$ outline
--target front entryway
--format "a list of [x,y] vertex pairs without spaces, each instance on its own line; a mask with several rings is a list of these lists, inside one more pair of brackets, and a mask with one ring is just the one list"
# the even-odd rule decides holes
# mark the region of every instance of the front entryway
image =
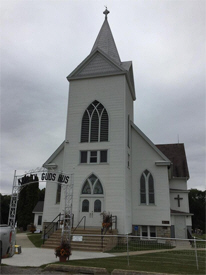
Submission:
[[175,238],[185,239],[186,237],[186,223],[185,216],[175,216]]
[[96,175],[92,174],[86,179],[86,180],[83,185],[80,198],[80,213],[79,222],[85,215],[86,219],[86,226],[89,227],[101,227],[102,223],[102,216],[100,215],[104,210],[104,194],[102,185],[100,181]]
[[80,203],[81,211],[81,215],[80,220],[84,215],[86,218],[86,226],[89,227],[101,227],[102,221],[102,216],[100,215],[102,211],[103,207],[103,198],[92,198],[84,197],[86,198],[81,198]]

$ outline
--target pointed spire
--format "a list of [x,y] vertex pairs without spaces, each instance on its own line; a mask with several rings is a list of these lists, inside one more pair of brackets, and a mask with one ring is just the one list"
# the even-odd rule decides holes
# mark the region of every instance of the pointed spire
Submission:
[[106,54],[118,64],[121,64],[121,62],[113,36],[107,19],[107,14],[108,16],[109,12],[106,7],[105,11],[102,13],[105,14],[105,19],[98,35],[91,52],[95,51],[98,48],[104,52]]

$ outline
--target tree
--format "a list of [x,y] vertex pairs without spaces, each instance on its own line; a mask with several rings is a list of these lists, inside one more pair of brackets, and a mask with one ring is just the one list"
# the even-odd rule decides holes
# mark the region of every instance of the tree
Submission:
[[44,201],[45,193],[45,188],[44,188],[40,190],[39,188],[39,199],[37,200],[42,201]]
[[[22,179],[19,179],[19,182],[23,187],[19,195],[18,205],[17,210],[17,223],[18,227],[23,227],[23,230],[27,230],[27,226],[32,223],[33,223],[34,219],[34,215],[32,212],[35,206],[38,201],[39,193],[39,181],[37,176],[32,174],[29,176],[25,175]],[[29,184],[27,186],[27,183],[31,183]]]
[[190,212],[194,214],[192,217],[192,227],[194,231],[197,227],[197,229],[201,229],[205,234],[205,217],[206,203],[205,199],[206,191],[202,191],[195,189],[191,189],[189,192],[189,198]]

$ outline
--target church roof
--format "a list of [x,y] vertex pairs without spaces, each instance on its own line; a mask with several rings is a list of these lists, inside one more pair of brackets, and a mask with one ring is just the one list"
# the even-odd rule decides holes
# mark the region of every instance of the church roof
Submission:
[[121,63],[120,57],[114,40],[106,15],[105,18],[105,19],[101,28],[94,44],[91,52],[96,51],[94,50],[98,49],[102,50],[105,53],[118,64],[122,64]]
[[189,173],[188,169],[187,160],[184,147],[184,144],[183,144],[177,143],[179,144],[160,144],[155,146],[172,162],[173,166],[172,176],[174,177],[183,178],[189,178]]
[[181,215],[192,216],[193,214],[192,213],[180,211],[171,209],[170,211],[172,215]]
[[43,212],[44,202],[45,201],[38,201],[36,205],[33,210],[33,213],[39,212]]
[[90,53],[67,77],[68,81],[72,81],[73,80],[91,78],[98,77],[113,76],[125,74],[127,80],[133,100],[136,100],[135,91],[132,63],[131,61],[121,62],[120,57],[113,37],[107,18],[107,14],[110,12],[106,9],[104,13],[106,15],[105,19]]

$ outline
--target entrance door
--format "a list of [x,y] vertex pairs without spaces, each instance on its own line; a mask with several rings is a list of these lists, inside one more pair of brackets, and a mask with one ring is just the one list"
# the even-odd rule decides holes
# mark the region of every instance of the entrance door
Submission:
[[100,213],[104,211],[104,204],[103,206],[104,198],[104,194],[102,185],[99,179],[93,174],[91,174],[86,180],[83,185],[80,197],[80,215],[79,222],[84,215],[86,218],[86,226],[101,227],[102,219],[100,215]]
[[87,217],[86,218],[86,226],[89,227],[101,227],[102,221],[102,216],[100,216],[101,212],[103,212],[103,198],[96,198],[82,197],[80,201],[80,221],[83,216]]
[[186,237],[186,225],[185,216],[175,216],[175,238],[185,239]]

